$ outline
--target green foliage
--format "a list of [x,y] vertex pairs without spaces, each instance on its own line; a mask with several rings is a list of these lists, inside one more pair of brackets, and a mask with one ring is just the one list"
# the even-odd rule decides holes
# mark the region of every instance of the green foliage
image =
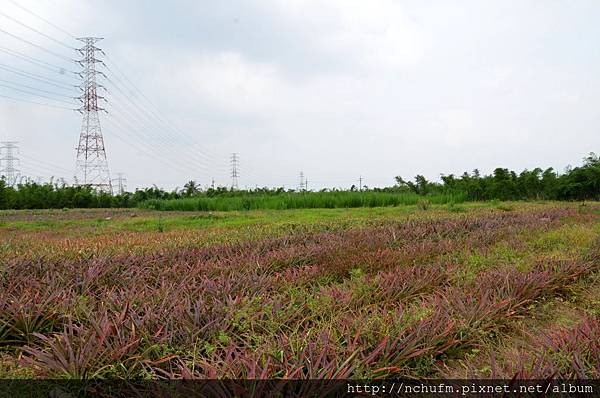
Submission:
[[182,190],[167,192],[155,186],[115,195],[95,191],[90,187],[61,185],[54,183],[41,184],[29,182],[11,188],[0,176],[0,209],[38,209],[51,208],[58,209],[79,208],[142,207],[163,210],[226,211],[230,210],[369,207],[415,205],[425,211],[430,204],[445,204],[451,202],[473,201],[550,200],[600,200],[600,158],[592,152],[579,167],[569,168],[561,176],[551,168],[544,170],[537,168],[519,173],[503,168],[496,168],[491,175],[481,175],[477,169],[470,173],[465,172],[459,177],[452,175],[443,175],[440,182],[428,181],[423,175],[417,175],[413,181],[406,181],[400,176],[395,177],[396,185],[392,187],[368,189],[357,191],[355,187],[345,191],[336,189],[317,192],[297,192],[280,188],[258,188],[250,190],[234,190],[224,187],[219,187],[202,190],[199,183],[192,181],[187,182]]
[[[496,168],[492,175],[482,176],[477,169],[470,174],[466,172],[460,177],[455,177],[454,175],[442,176],[442,184],[428,183],[426,192],[464,192],[467,196],[467,200],[479,201],[484,200],[537,200],[541,199],[550,200],[598,200],[600,196],[600,158],[592,153],[585,158],[582,167],[568,168],[562,176],[558,174],[551,168],[544,170],[537,168],[523,171],[519,174],[504,168]],[[420,180],[418,175],[414,183],[403,183],[416,191]],[[397,181],[404,181],[398,176]]]
[[447,207],[449,212],[455,212],[457,213],[466,212],[466,210],[463,206],[457,205],[454,201],[450,201],[452,202],[449,202]]
[[417,208],[424,211],[428,210],[430,206],[430,204],[429,200],[425,199],[420,199],[417,203]]
[[[417,205],[420,201],[423,202],[422,196],[415,193],[398,193],[365,191],[361,192],[339,191],[335,192],[309,192],[297,193],[291,192],[274,195],[263,195],[247,194],[243,196],[219,196],[215,197],[201,196],[171,200],[148,200],[139,205],[144,208],[172,211],[239,211],[263,209],[272,209],[277,210],[311,208],[341,208],[374,207],[409,205]],[[438,194],[427,196],[428,203],[443,204],[453,201],[463,202],[465,195],[457,194]]]
[[94,191],[90,186],[69,186],[50,183],[42,184],[31,182],[27,182],[14,187],[7,186],[4,179],[0,178],[0,210],[7,209],[61,209],[66,212],[71,208],[120,208],[135,207],[138,203],[150,199],[170,199],[182,197],[179,192],[166,192],[156,187],[148,188],[131,193],[127,192],[117,195]]

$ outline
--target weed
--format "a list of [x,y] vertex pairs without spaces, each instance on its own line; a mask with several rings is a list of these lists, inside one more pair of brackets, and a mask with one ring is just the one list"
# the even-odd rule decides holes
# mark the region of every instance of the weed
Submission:
[[429,209],[431,204],[429,200],[425,199],[419,199],[417,202],[417,208],[420,210],[425,211]]
[[448,211],[458,213],[466,212],[466,208],[463,206],[458,205],[454,202],[450,202],[447,206]]

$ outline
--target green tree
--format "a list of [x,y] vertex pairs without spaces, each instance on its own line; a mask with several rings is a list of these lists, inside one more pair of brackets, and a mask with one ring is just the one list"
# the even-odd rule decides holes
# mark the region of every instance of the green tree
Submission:
[[184,190],[183,195],[187,197],[190,197],[196,195],[199,191],[199,189],[196,182],[192,180],[191,180],[184,185]]

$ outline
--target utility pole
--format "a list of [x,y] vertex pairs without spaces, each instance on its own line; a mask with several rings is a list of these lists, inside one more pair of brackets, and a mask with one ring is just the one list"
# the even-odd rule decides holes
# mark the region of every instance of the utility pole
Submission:
[[303,191],[305,188],[304,178],[304,174],[301,170],[300,175],[300,180],[299,187],[299,191]]
[[359,191],[362,191],[363,184],[362,183],[362,174],[359,178]]
[[126,190],[126,178],[124,177],[124,173],[117,173],[117,178],[112,181],[116,181],[116,185],[118,190],[118,194],[123,194]]
[[79,51],[84,58],[77,62],[82,66],[83,70],[80,74],[82,81],[80,88],[83,93],[78,99],[82,102],[82,106],[78,110],[83,116],[82,126],[77,150],[76,177],[78,185],[87,185],[99,191],[112,193],[112,187],[101,128],[98,112],[106,110],[98,106],[98,99],[105,99],[97,94],[98,88],[102,86],[97,83],[96,75],[105,75],[101,72],[96,70],[96,64],[103,61],[96,59],[96,52],[104,53],[94,44],[103,39],[94,37],[86,37],[77,39],[86,44]]
[[215,186],[215,182],[214,177],[211,181],[211,187],[214,191]]
[[19,159],[15,157],[15,153],[18,153],[18,147],[15,145],[19,142],[11,141],[4,141],[6,142],[1,142],[2,146],[0,146],[0,177],[4,177],[6,180],[6,184],[11,187],[16,185],[19,178],[19,171],[14,167],[19,163]]
[[237,153],[233,153],[232,152],[230,161],[231,167],[231,173],[232,183],[231,187],[233,191],[238,189],[239,165],[239,157]]

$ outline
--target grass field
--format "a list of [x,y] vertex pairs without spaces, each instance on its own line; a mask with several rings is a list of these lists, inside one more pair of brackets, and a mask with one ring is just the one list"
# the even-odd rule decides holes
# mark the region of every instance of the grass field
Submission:
[[1,211],[0,215],[0,378],[84,378],[103,377],[126,378],[294,378],[457,377],[600,377],[600,203],[471,203],[458,205],[407,206],[342,209],[262,210],[219,212],[172,212],[143,210]]
[[426,207],[429,203],[438,204],[459,203],[465,201],[466,195],[462,194],[442,194],[430,195],[425,198],[415,193],[360,192],[340,191],[338,192],[319,192],[285,193],[273,195],[259,195],[200,197],[165,200],[149,200],[141,203],[140,207],[157,210],[170,211],[236,211],[269,209],[274,210],[304,209],[327,208],[340,208],[378,207],[415,205],[420,203]]

